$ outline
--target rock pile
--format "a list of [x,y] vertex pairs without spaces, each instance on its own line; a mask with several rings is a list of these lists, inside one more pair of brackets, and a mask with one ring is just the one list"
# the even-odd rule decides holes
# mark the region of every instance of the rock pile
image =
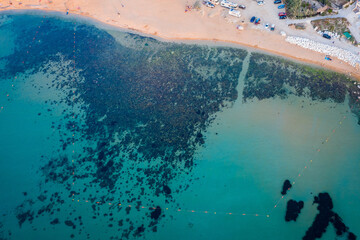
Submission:
[[357,65],[355,64],[360,64],[360,57],[351,52],[347,50],[321,43],[305,38],[292,36],[288,36],[285,40],[290,43],[298,45],[304,48],[310,49],[311,50],[329,55],[337,58],[345,62],[346,62],[355,67]]

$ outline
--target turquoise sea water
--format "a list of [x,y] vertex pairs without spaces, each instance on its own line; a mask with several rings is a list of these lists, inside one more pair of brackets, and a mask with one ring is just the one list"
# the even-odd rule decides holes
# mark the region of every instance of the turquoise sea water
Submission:
[[[0,113],[0,186],[1,198],[0,239],[268,239],[302,239],[318,212],[313,204],[314,196],[324,192],[329,192],[334,205],[333,209],[356,236],[360,234],[359,148],[360,128],[355,112],[357,105],[351,105],[352,94],[343,91],[345,85],[337,85],[334,79],[346,82],[347,78],[333,73],[319,75],[325,85],[318,84],[317,88],[307,83],[319,76],[302,72],[290,63],[263,55],[258,55],[247,50],[163,43],[135,35],[114,31],[105,31],[68,20],[61,20],[49,17],[24,15],[3,15],[0,29],[1,87],[0,104],[3,108]],[[285,222],[286,203],[289,199],[302,200],[305,204],[296,222]],[[280,85],[261,75],[276,75],[285,69],[299,73]],[[283,200],[280,193],[285,178],[295,183]],[[329,225],[321,239],[337,239],[333,226]],[[159,219],[152,218],[156,205],[162,209]],[[272,72],[266,72],[272,61],[278,63]],[[306,94],[293,94],[302,85]],[[325,88],[331,88],[329,96],[323,94]],[[73,71],[73,55],[77,61]],[[167,185],[172,193],[164,190]]]

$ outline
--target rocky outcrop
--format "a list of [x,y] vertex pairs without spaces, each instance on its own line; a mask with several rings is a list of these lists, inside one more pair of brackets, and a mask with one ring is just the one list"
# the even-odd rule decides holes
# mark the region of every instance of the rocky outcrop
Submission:
[[287,191],[290,190],[290,187],[291,189],[292,185],[288,179],[284,181],[281,194],[284,195],[286,195]]
[[296,220],[300,213],[302,208],[304,207],[304,202],[302,201],[297,202],[297,201],[290,199],[287,204],[287,209],[285,217],[285,221],[296,221]]
[[292,36],[288,36],[285,40],[288,42],[302,47],[308,49],[335,57],[345,62],[346,62],[355,67],[357,65],[355,64],[360,64],[360,57],[349,51],[341,48],[321,43],[305,38]]
[[326,193],[321,193],[317,196],[314,197],[314,204],[318,204],[317,208],[319,212],[316,216],[315,219],[303,238],[303,240],[313,240],[318,239],[322,237],[323,233],[325,233],[328,226],[331,223],[334,227],[336,231],[336,235],[342,237],[346,237],[347,240],[352,240],[357,238],[356,235],[351,232],[349,232],[349,228],[345,225],[339,215],[333,211],[333,203],[331,198],[329,194],[325,192]]

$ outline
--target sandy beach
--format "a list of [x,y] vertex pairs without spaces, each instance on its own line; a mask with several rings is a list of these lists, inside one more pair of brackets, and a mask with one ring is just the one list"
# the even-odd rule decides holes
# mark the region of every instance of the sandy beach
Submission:
[[64,14],[68,11],[70,15],[76,14],[96,19],[97,20],[117,27],[134,30],[143,33],[152,35],[169,40],[204,40],[216,42],[225,42],[260,49],[278,55],[313,64],[350,75],[360,80],[360,69],[335,58],[331,61],[324,60],[324,54],[312,51],[286,42],[284,37],[277,32],[272,32],[261,29],[255,29],[249,26],[249,22],[240,23],[244,26],[244,30],[240,31],[236,29],[237,23],[234,23],[231,18],[224,17],[225,9],[218,6],[213,9],[207,8],[203,6],[199,12],[193,9],[190,11],[184,11],[187,5],[193,6],[194,1],[188,0],[176,0],[172,1],[160,0],[153,1],[141,0],[76,0],[72,1],[54,0],[45,0],[11,1],[0,0],[0,11],[22,9],[20,10],[33,9],[64,12]]

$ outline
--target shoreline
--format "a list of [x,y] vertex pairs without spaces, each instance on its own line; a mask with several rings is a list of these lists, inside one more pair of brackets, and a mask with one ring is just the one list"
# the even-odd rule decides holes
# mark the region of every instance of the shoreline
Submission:
[[[173,42],[177,43],[206,45],[215,46],[242,47],[247,48],[252,51],[270,54],[304,64],[310,65],[342,73],[360,82],[360,71],[351,65],[336,58],[331,61],[324,60],[324,54],[300,47],[286,42],[284,37],[254,29],[246,29],[242,31],[233,31],[233,35],[227,37],[218,38],[214,37],[210,34],[195,34],[188,30],[186,36],[182,36],[178,34],[172,34],[163,30],[161,31],[152,31],[151,27],[145,24],[144,28],[136,27],[136,22],[132,26],[124,22],[120,24],[107,20],[102,19],[88,13],[79,13],[71,10],[67,16],[65,10],[52,9],[36,6],[36,8],[24,7],[20,8],[0,9],[1,14],[13,13],[18,14],[29,13],[37,14],[43,12],[49,15],[53,15],[65,19],[80,19],[84,21],[106,30],[113,30],[130,32],[144,36],[151,37],[160,41]],[[200,35],[211,35],[205,37]],[[262,40],[266,37],[266,41]],[[193,15],[198,13],[194,12]],[[233,37],[234,33],[236,38]]]

